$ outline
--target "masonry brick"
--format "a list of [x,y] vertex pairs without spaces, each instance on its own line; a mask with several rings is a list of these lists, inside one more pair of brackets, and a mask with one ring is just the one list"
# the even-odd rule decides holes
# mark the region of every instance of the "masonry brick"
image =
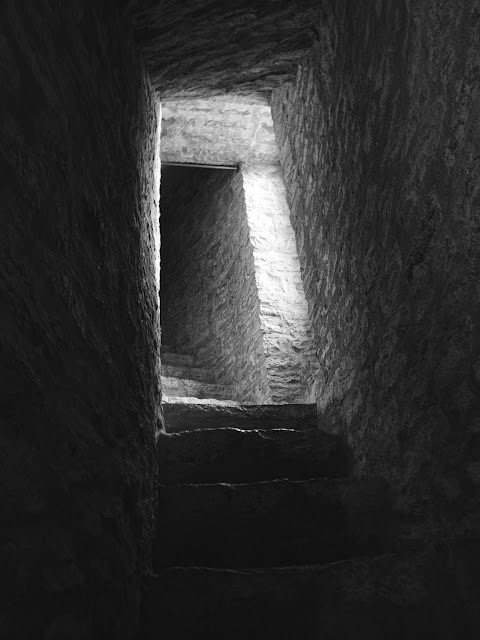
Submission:
[[279,165],[279,154],[274,133],[270,107],[268,98],[260,92],[247,98],[235,95],[220,96],[207,99],[174,100],[170,99],[162,104],[162,162],[175,162],[226,165],[237,165],[241,163],[270,164]]

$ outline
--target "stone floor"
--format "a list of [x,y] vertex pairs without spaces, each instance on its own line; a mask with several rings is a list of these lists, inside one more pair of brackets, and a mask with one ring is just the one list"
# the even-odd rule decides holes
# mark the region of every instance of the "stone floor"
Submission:
[[232,386],[216,384],[213,372],[198,365],[191,354],[178,354],[167,345],[162,345],[161,362],[162,362],[161,373],[162,388],[164,396],[164,402],[170,402],[173,397],[176,403],[178,398],[193,398],[197,400],[219,400],[234,403],[234,390]]

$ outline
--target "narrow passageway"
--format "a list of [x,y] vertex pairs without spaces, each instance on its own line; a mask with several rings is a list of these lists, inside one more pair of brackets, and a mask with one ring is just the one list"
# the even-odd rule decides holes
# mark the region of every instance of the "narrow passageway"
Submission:
[[[163,168],[161,200],[161,300],[163,405],[166,431],[159,435],[159,481],[158,526],[152,553],[156,578],[142,605],[142,639],[157,639],[160,627],[170,640],[202,639],[351,640],[367,637],[371,640],[422,638],[432,626],[432,611],[438,618],[433,625],[443,631],[443,615],[421,588],[422,560],[415,555],[401,556],[392,535],[392,507],[388,482],[380,477],[353,477],[353,453],[341,437],[328,432],[318,416],[312,384],[318,369],[294,234],[268,106],[214,99],[170,104],[164,110],[164,156],[179,165]],[[212,163],[236,162],[240,169],[232,171],[202,168],[201,161]],[[181,166],[182,159],[201,166]]]
[[478,0],[356,2],[352,0],[137,0],[28,3],[4,0],[0,22],[1,90],[0,341],[1,380],[0,427],[0,636],[12,640],[269,640],[476,640],[480,626],[480,339],[480,17]]
[[[296,247],[268,102],[259,97],[242,100],[236,97],[170,101],[163,106],[162,132],[161,229],[161,288],[162,362],[183,359],[196,367],[174,373],[172,369],[162,371],[164,396],[208,398],[253,403],[305,403],[313,400],[312,387],[318,365],[312,340],[307,306]],[[233,170],[211,168],[229,164]]]
[[[163,170],[161,197],[162,206],[161,225],[162,240],[161,261],[162,265],[160,290],[162,339],[162,385],[164,397],[190,397],[202,399],[235,400],[246,397],[253,402],[261,398],[261,335],[255,293],[252,253],[248,251],[248,228],[244,212],[241,175],[235,171],[165,166]],[[169,363],[179,365],[176,370],[165,368]]]

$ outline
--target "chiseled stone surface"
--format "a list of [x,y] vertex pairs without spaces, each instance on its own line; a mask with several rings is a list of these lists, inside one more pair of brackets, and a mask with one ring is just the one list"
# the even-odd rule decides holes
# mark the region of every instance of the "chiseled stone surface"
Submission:
[[347,477],[350,472],[350,454],[340,438],[317,429],[302,430],[284,429],[256,430],[245,430],[230,428],[218,428],[207,431],[201,430],[161,434],[158,444],[159,452],[159,482],[163,484],[204,483],[226,482],[231,483],[249,482],[280,478],[297,480],[328,477],[332,478]]
[[385,640],[426,639],[445,640],[475,637],[461,634],[461,626],[451,624],[450,604],[431,594],[439,590],[428,575],[428,563],[421,557],[392,555],[362,557],[326,565],[297,566],[243,570],[231,570],[200,567],[176,567],[160,571],[144,603],[143,636],[147,640],[157,638],[159,627],[173,640],[182,640],[187,636],[222,638],[228,628],[228,637],[234,640],[275,638],[289,640],[297,638],[304,640]]
[[190,397],[186,397],[178,396],[180,397],[162,395],[162,403],[172,405],[185,405],[185,404],[194,406],[198,405],[207,406],[217,406],[235,407],[240,405],[240,403],[236,401],[230,400],[223,400],[207,398],[208,399],[202,399]]
[[269,394],[264,363],[265,356],[259,314],[259,304],[254,272],[253,255],[246,216],[241,174],[237,172],[199,169],[166,168],[162,173],[161,229],[162,233],[162,273],[161,277],[162,331],[165,341],[179,353],[193,353],[197,364],[213,371],[218,384],[235,386],[235,400],[247,402],[268,402]]
[[161,359],[162,365],[175,367],[182,368],[190,368],[194,366],[194,359],[192,355],[184,354],[178,354],[174,352],[164,352],[162,343]]
[[409,3],[398,0],[392,3],[331,2],[331,9],[319,26],[318,45],[302,64],[295,84],[273,93],[273,114],[312,319],[317,351],[323,365],[317,381],[318,406],[334,430],[344,430],[362,473],[380,473],[390,479],[400,508],[411,512],[417,536],[450,546],[459,587],[465,595],[477,585],[476,602],[480,586],[471,569],[477,563],[480,532],[478,479],[472,471],[480,460],[480,227],[479,222],[480,158],[480,19],[478,2],[473,0]]
[[144,55],[152,80],[162,99],[183,95],[200,97],[220,93],[255,94],[258,90],[267,94],[274,88],[294,79],[297,65],[311,45],[316,18],[319,14],[319,0],[261,0],[237,0],[234,5],[223,0],[198,0],[187,2],[172,0],[134,0],[127,3],[132,16],[138,45]]
[[193,400],[187,403],[169,398],[164,398],[164,411],[166,428],[168,432],[174,432],[222,428],[251,429],[261,430],[282,428],[295,429],[318,429],[317,410],[316,405],[312,404],[308,405],[298,404],[286,405],[248,405],[228,406],[222,405],[217,402],[209,402],[208,404],[198,403]]
[[170,365],[164,365],[162,360],[161,373],[163,377],[180,378],[199,381],[211,384],[216,383],[212,372],[206,369],[198,367],[186,367]]
[[202,381],[191,379],[168,377],[161,375],[162,391],[168,396],[185,396],[195,398],[223,399],[224,400],[233,399],[234,392],[234,388],[229,385],[212,384]]
[[281,167],[272,166],[245,165],[242,169],[247,214],[255,266],[255,275],[260,305],[260,319],[262,327],[268,385],[272,402],[280,403],[307,402],[312,399],[312,388],[318,365],[311,334],[310,323],[293,228],[290,220]]
[[158,507],[162,525],[155,538],[153,556],[155,567],[182,565],[228,567],[280,566],[284,565],[333,561],[357,555],[380,553],[388,542],[388,512],[389,494],[387,484],[381,479],[312,479],[303,481],[277,480],[244,484],[186,484],[174,486],[160,486]]
[[2,506],[0,546],[0,636],[13,640],[110,637],[130,638],[134,632],[141,585],[149,565],[157,465],[154,434],[160,422],[158,287],[156,280],[155,245],[158,234],[157,143],[158,110],[126,24],[108,9],[97,10],[82,3],[21,3],[3,2],[0,23],[1,90],[0,153],[2,160],[2,213],[0,217],[0,359],[2,370],[0,449],[0,502]]
[[162,104],[162,162],[174,162],[234,165],[240,162],[253,163],[279,164],[279,153],[274,134],[269,101],[261,94],[260,97],[247,99],[234,96],[228,96],[199,100],[170,100]]

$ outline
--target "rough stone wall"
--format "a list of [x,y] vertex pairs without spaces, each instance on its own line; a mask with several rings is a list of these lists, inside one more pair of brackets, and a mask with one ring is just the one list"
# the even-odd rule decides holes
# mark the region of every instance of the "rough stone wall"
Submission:
[[88,8],[88,3],[36,3],[3,2],[0,24],[1,88],[0,116],[2,203],[0,222],[0,356],[1,368],[0,503],[2,507],[0,530],[1,603],[0,636],[10,638],[55,638],[132,637],[142,577],[149,565],[156,467],[155,432],[160,420],[158,305],[154,250],[158,208],[154,174],[158,119],[152,92],[136,56],[129,30],[115,14]]
[[242,177],[239,172],[202,169],[176,169],[162,168],[161,226],[162,242],[161,302],[162,306],[162,340],[179,351],[195,355],[198,364],[214,371],[218,384],[234,384],[237,399],[249,402],[266,402],[269,396],[264,364],[265,357],[262,332],[259,317],[259,302],[255,279],[253,255],[246,216]]
[[129,0],[128,5],[133,19],[137,42],[144,56],[155,87],[160,91],[161,98],[189,96],[200,97],[215,94],[234,93],[246,95],[261,91],[268,95],[272,89],[294,79],[298,62],[308,50],[311,44],[315,19],[318,14],[318,0],[237,0],[234,4],[220,0],[195,0],[188,2],[173,0]]
[[[399,505],[414,514],[439,544],[456,536],[457,549],[478,549],[480,464],[480,163],[480,6],[475,0],[416,3],[396,0],[366,3],[331,2],[318,26],[318,45],[302,65],[295,84],[273,94],[273,116],[277,134],[322,371],[317,383],[318,407],[332,425],[347,434],[362,473],[379,472],[391,479]],[[460,577],[457,595],[470,586]]]
[[175,162],[234,165],[240,162],[249,163],[279,164],[279,155],[274,133],[270,106],[267,98],[260,93],[259,97],[249,99],[233,96],[221,97],[199,100],[188,100],[168,101],[162,104],[162,162]]
[[260,318],[263,334],[267,377],[272,403],[295,403],[312,401],[310,396],[317,367],[317,361],[310,330],[310,323],[293,228],[290,221],[282,172],[279,166],[242,166],[247,215],[255,265],[255,275],[260,305]]

